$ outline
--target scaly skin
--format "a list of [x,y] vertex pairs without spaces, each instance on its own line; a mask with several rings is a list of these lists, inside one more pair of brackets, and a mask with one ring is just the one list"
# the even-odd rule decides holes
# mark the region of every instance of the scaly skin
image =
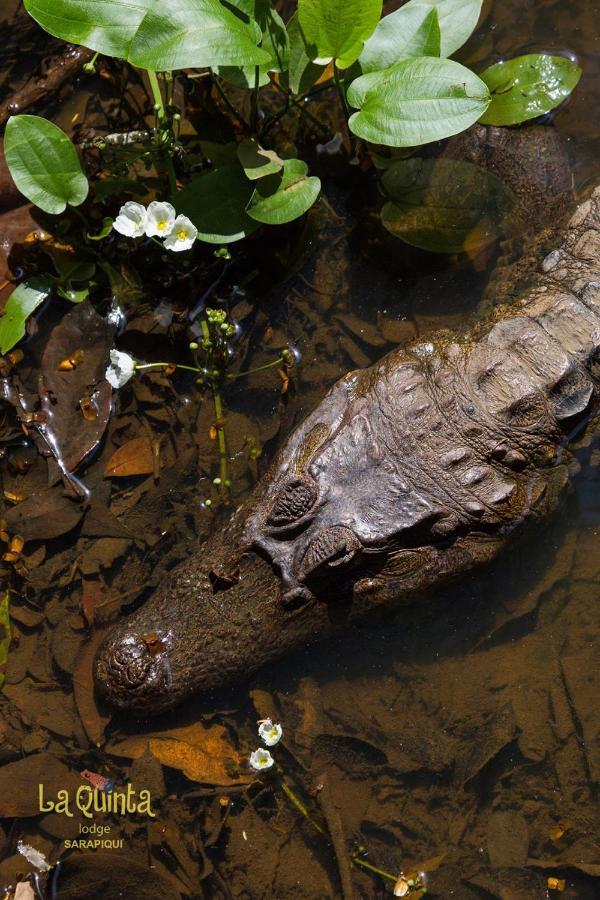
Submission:
[[[444,334],[432,341],[393,351],[376,365],[344,376],[293,435],[250,499],[232,517],[228,525],[173,572],[149,603],[109,634],[96,659],[95,674],[99,693],[116,708],[150,715],[169,709],[195,692],[239,681],[292,649],[319,640],[364,617],[415,600],[496,556],[516,528],[550,511],[566,478],[561,452],[573,427],[595,411],[600,339],[600,187],[576,211],[566,229],[562,246],[547,256],[529,288],[510,310],[496,311],[496,320],[457,341]],[[215,582],[214,573],[231,577]]]

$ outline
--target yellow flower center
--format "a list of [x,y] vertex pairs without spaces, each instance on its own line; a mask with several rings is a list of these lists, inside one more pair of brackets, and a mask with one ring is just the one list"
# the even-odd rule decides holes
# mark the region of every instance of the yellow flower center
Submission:
[[182,228],[177,233],[177,238],[180,240],[185,240],[188,236],[187,232],[186,230]]
[[160,221],[157,223],[157,227],[158,231],[164,231],[168,226],[168,222],[163,220],[164,221]]

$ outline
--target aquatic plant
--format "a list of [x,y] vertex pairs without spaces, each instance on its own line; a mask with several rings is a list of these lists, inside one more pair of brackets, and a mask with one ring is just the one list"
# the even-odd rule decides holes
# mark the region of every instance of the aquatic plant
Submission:
[[[379,168],[392,168],[383,181],[385,227],[401,238],[422,245],[423,238],[398,225],[398,211],[413,206],[414,180],[423,188],[423,169],[394,171],[402,162],[395,154],[456,134],[478,121],[490,124],[515,124],[551,111],[573,90],[582,72],[568,57],[531,54],[495,64],[478,75],[450,58],[469,38],[479,19],[483,0],[412,0],[382,18],[382,0],[302,0],[286,24],[268,0],[173,0],[168,4],[145,0],[132,6],[113,0],[24,0],[27,11],[48,33],[96,52],[86,68],[92,71],[100,55],[117,58],[145,71],[154,110],[154,127],[146,132],[106,136],[90,143],[106,157],[108,177],[94,183],[93,200],[97,205],[121,190],[134,191],[140,180],[139,162],[161,174],[168,201],[153,199],[144,215],[142,204],[130,200],[122,205],[116,220],[106,217],[98,235],[86,234],[85,242],[105,239],[113,228],[129,238],[163,237],[166,250],[190,251],[196,242],[221,245],[238,242],[262,226],[280,226],[301,217],[316,202],[322,186],[302,159],[283,157],[269,147],[273,127],[291,106],[320,125],[308,108],[313,94],[331,85],[337,91],[347,132],[347,149],[354,162],[374,158],[377,145],[389,148],[392,154]],[[58,126],[38,116],[22,114],[9,118],[5,139],[6,161],[17,187],[35,205],[53,216],[83,205],[91,188],[84,164],[72,142]],[[198,171],[189,161],[203,151],[196,141],[182,137],[181,112],[174,103],[174,84],[207,77],[241,130],[233,152],[218,153]],[[0,321],[0,351],[5,353],[21,338],[25,320],[54,289],[75,303],[86,297],[98,278],[108,277],[106,264],[95,263],[91,255],[87,269],[23,281],[9,300],[9,320]],[[249,121],[227,93],[228,86],[251,93]],[[267,116],[262,107],[265,94],[280,96],[285,105]],[[457,247],[443,244],[431,249],[453,252]]]

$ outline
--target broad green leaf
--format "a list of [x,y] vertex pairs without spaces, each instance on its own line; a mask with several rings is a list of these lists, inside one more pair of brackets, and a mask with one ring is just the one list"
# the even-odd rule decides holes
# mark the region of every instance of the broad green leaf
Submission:
[[[287,69],[289,61],[289,40],[285,24],[279,15],[271,6],[270,0],[230,0],[248,19],[256,22],[261,32],[259,46],[269,54],[269,61],[259,67],[259,88],[270,82],[268,72],[281,72]],[[222,78],[235,86],[254,89],[256,81],[256,66],[219,66],[216,73]]]
[[530,54],[493,65],[483,72],[480,77],[489,88],[492,98],[490,105],[480,120],[483,124],[501,126],[518,124],[549,112],[561,103],[575,88],[582,74],[581,68],[575,63],[565,57],[542,54]]
[[77,151],[65,133],[53,123],[41,117],[29,115],[20,115],[9,118],[6,128],[4,146],[6,162],[16,186],[27,199],[47,213],[58,214],[64,211],[67,204],[78,206],[86,199],[89,188]]
[[402,7],[403,10],[425,5],[437,7],[441,37],[441,56],[446,57],[450,56],[464,44],[476,27],[480,14],[483,0],[409,0],[409,3]]
[[9,604],[10,600],[8,591],[5,591],[0,597],[0,690],[3,686],[5,678],[6,665],[11,641],[11,630],[9,614]]
[[385,69],[406,58],[421,56],[440,56],[440,29],[437,9],[431,6],[409,3],[393,13],[381,19],[375,31],[366,43],[358,60],[363,74]]
[[64,40],[85,46],[106,55],[127,58],[131,41],[148,9],[155,5],[156,0],[24,0],[25,9],[49,33]]
[[302,160],[290,159],[284,162],[282,172],[259,180],[247,208],[248,215],[259,222],[272,225],[281,225],[299,218],[314,204],[319,194],[321,186],[319,178],[308,176],[308,167]]
[[454,253],[476,250],[496,240],[510,226],[510,214],[514,207],[514,197],[502,180],[472,163],[447,159],[423,159],[413,158],[395,162],[383,175],[382,186],[389,199],[382,209],[382,221],[387,230],[408,244],[439,253]]
[[364,43],[372,34],[381,16],[382,8],[382,0],[298,0],[298,16],[309,57],[313,61],[325,63],[335,59],[342,68],[346,68],[356,60],[362,51]]
[[53,282],[50,276],[42,276],[30,279],[18,285],[7,300],[3,313],[0,319],[0,354],[4,355],[14,347],[25,335],[25,324],[27,319],[35,310],[50,294]]
[[349,126],[354,134],[373,143],[396,147],[417,146],[453,135],[466,129],[481,117],[489,105],[490,97],[486,85],[472,72],[454,61],[430,57],[407,59],[384,71],[365,75],[353,82],[348,92],[348,103],[361,110],[350,117]]
[[169,0],[157,4],[147,11],[134,36],[129,51],[129,61],[139,67],[157,70],[168,70],[192,67],[203,67],[261,65],[269,62],[269,53],[256,46],[260,39],[256,23],[244,21],[229,8],[217,0]]
[[281,170],[284,164],[282,159],[272,150],[266,150],[261,147],[256,140],[252,138],[243,140],[238,146],[237,155],[246,175],[246,177],[252,181],[277,173]]
[[313,63],[309,56],[296,11],[287,24],[287,31],[290,43],[288,76],[289,86],[293,93],[306,93],[318,80],[326,69],[326,65]]
[[239,166],[227,166],[196,178],[182,190],[176,194],[175,201],[177,211],[188,216],[199,230],[198,238],[209,243],[225,244],[239,240],[256,230],[259,224],[247,215],[246,209],[253,191],[253,186]]

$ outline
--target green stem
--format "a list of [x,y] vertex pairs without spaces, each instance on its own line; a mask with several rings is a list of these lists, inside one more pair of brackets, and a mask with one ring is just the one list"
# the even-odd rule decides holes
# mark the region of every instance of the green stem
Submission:
[[234,380],[241,377],[251,375],[271,368],[280,365],[284,362],[284,357],[282,356],[269,363],[247,370],[236,373],[230,373],[225,376],[229,380]]
[[199,368],[181,364],[165,362],[155,362],[157,363],[141,364],[136,364],[135,369],[137,371],[145,370],[155,368],[168,368],[172,367],[176,369],[180,369],[203,375],[206,375],[206,370]]
[[394,882],[394,883],[399,879],[395,876],[388,872],[370,864],[363,860],[358,857],[352,857],[352,864],[359,866],[368,870],[385,878]]
[[348,104],[344,87],[341,82],[339,71],[335,60],[333,64],[334,74],[334,79],[339,96],[343,107],[348,135],[350,144],[350,151],[351,157],[354,157],[356,152],[356,148],[354,136],[350,130],[349,123],[351,112]]
[[156,71],[148,69],[147,73],[154,102],[157,113],[157,117],[160,124],[164,124],[167,120],[162,94],[160,88]]
[[[215,426],[217,431],[217,435],[219,451],[219,472],[221,491],[223,497],[227,501],[229,497],[229,481],[227,445],[225,432],[223,424],[224,418],[222,400],[215,378],[211,378],[211,384],[215,416]],[[210,341],[210,331],[207,320],[205,318],[201,320],[201,326],[204,337],[206,341]]]
[[327,832],[312,818],[307,809],[283,778],[281,778],[281,785],[283,792],[304,817],[324,836],[328,837]]
[[259,110],[259,96],[260,74],[260,67],[255,65],[255,78],[251,101],[251,124],[252,130],[256,133],[258,124]]

